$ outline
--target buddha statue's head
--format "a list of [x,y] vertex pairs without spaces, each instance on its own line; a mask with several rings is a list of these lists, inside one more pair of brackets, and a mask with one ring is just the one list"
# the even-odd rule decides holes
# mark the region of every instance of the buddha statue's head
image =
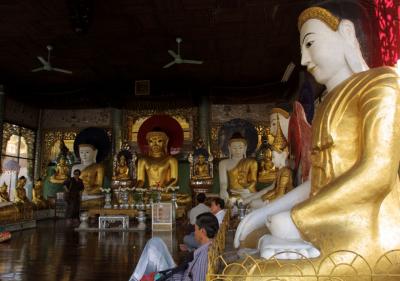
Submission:
[[119,166],[126,166],[127,164],[126,158],[122,153],[119,158]]
[[37,189],[41,189],[43,185],[42,179],[40,178],[39,178],[35,181],[34,188]]
[[230,158],[246,158],[247,142],[245,138],[239,133],[238,132],[233,134],[229,141],[228,145],[229,155]]
[[98,151],[93,145],[89,144],[80,144],[79,147],[79,154],[81,161],[82,164],[85,165],[89,165],[95,163],[96,163],[96,158]]
[[8,186],[4,181],[3,183],[0,187],[0,193],[4,193],[8,191]]
[[287,137],[289,124],[289,120],[290,114],[286,111],[280,108],[272,108],[270,112],[270,132],[275,138],[278,133],[278,128],[279,126],[282,131],[286,139]]
[[153,157],[161,157],[168,154],[167,150],[169,137],[165,133],[161,131],[154,130],[149,132],[146,135],[146,140],[149,146],[149,155]]
[[313,75],[317,82],[326,86],[329,92],[338,84],[347,78],[352,74],[369,69],[363,59],[353,23],[346,19],[341,19],[322,7],[312,7],[303,11],[299,17],[298,26],[300,33],[300,44],[302,56],[301,63]]
[[66,158],[65,157],[61,157],[59,161],[59,163],[61,166],[65,166],[66,164]]
[[198,159],[198,164],[204,164],[206,159],[206,158],[203,154],[199,154]]
[[24,176],[22,176],[18,178],[17,183],[17,187],[19,188],[23,188],[25,185],[27,181],[26,177]]

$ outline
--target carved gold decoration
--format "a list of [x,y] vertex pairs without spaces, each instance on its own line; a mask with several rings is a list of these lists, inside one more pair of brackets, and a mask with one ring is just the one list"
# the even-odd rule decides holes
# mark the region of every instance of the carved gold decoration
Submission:
[[333,31],[337,31],[340,22],[339,18],[335,16],[327,10],[323,8],[319,7],[312,7],[303,11],[300,15],[298,21],[298,30],[300,31],[302,26],[307,20],[312,19],[317,19],[322,21],[328,25]]
[[[218,252],[213,246],[209,252],[209,264],[206,281],[220,280],[249,280],[253,281],[270,280],[300,281],[304,280],[339,280],[348,281],[371,280],[381,280],[389,281],[400,280],[400,249],[389,251],[382,255],[373,266],[369,264],[364,257],[352,251],[336,251],[328,255],[318,264],[298,253],[292,252],[284,252],[278,253],[269,259],[261,259],[248,256],[241,261],[228,262],[223,255],[214,256]],[[299,260],[280,260],[279,257],[282,253],[298,255]],[[222,264],[222,268],[217,267]],[[292,273],[295,268],[296,273]]]
[[167,114],[173,118],[179,123],[182,128],[184,136],[184,141],[191,142],[193,139],[193,116],[194,112],[193,108],[181,108],[177,109],[167,110],[162,112],[155,110],[147,110],[127,111],[125,114],[126,134],[124,134],[124,141],[130,141],[137,144],[137,135],[140,127],[143,123],[145,121],[152,116],[158,114]]

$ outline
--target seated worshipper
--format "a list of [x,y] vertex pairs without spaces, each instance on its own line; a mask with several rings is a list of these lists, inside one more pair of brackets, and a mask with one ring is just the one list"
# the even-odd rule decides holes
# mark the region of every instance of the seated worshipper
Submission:
[[[189,211],[188,215],[190,222],[190,224],[194,227],[196,220],[197,216],[203,213],[210,212],[210,208],[206,205],[204,203],[206,199],[206,195],[203,193],[199,193],[196,198],[198,203],[197,206],[196,206]],[[194,235],[194,231],[193,231],[189,234],[184,236],[183,241],[185,243],[180,245],[181,250],[184,251],[198,248],[200,246],[199,245],[195,239]]]
[[218,221],[220,225],[223,221],[226,211],[224,208],[225,206],[225,201],[222,199],[218,197],[212,199],[210,208],[212,213],[215,215],[218,220]]
[[164,242],[159,237],[155,237],[149,240],[146,245],[135,269],[129,281],[140,281],[144,275],[155,275],[154,280],[160,280],[160,277],[165,277],[161,280],[171,280],[176,281],[178,280],[187,281],[191,280],[196,281],[201,281],[206,280],[206,275],[208,268],[208,249],[219,229],[218,219],[211,213],[203,213],[196,218],[195,229],[195,238],[200,245],[200,247],[193,252],[193,260],[177,267]]
[[64,188],[66,191],[66,200],[68,204],[67,209],[67,213],[66,215],[67,219],[70,219],[79,221],[80,204],[81,200],[81,194],[84,189],[84,185],[82,179],[80,179],[80,177],[81,173],[79,169],[75,169],[73,172],[73,177],[72,177],[64,182]]

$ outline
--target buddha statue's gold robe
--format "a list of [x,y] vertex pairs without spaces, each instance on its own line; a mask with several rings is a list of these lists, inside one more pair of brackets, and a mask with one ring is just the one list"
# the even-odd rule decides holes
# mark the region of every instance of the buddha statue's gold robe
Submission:
[[330,92],[319,106],[312,124],[312,159],[311,192],[310,198],[292,209],[292,218],[304,239],[319,248],[321,252],[321,258],[334,251],[341,250],[350,250],[362,255],[372,266],[383,253],[393,249],[400,249],[400,194],[398,172],[400,157],[400,91],[398,75],[394,68],[382,67],[353,75]]
[[238,163],[233,169],[229,170],[228,169],[229,190],[243,191],[243,189],[247,189],[251,192],[256,192],[257,174],[257,163],[255,159],[249,158],[242,158]]
[[283,168],[279,169],[276,175],[276,180],[275,187],[274,189],[269,191],[261,197],[264,202],[266,200],[270,201],[274,200],[282,196],[288,192],[293,189],[292,171],[287,167],[281,167]]
[[81,178],[84,184],[84,192],[87,194],[97,194],[102,193],[100,189],[103,185],[104,173],[104,167],[103,165],[98,163],[94,163],[83,169],[81,172],[80,178]]
[[146,175],[149,187],[162,187],[173,186],[177,184],[178,178],[178,162],[174,157],[167,155],[168,156],[158,157],[146,156],[139,159],[138,164],[138,175],[137,180],[144,182]]

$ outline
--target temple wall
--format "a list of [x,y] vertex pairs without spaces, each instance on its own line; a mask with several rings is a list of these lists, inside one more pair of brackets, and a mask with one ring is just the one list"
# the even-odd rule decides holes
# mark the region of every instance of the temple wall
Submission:
[[47,109],[43,111],[43,124],[42,122],[43,129],[56,128],[78,128],[82,129],[88,127],[100,127],[107,128],[111,127],[111,108],[104,108],[102,109],[93,109],[71,110],[59,110]]
[[14,100],[7,97],[5,102],[4,121],[11,123],[34,129],[36,129],[38,125],[39,112],[40,110],[36,108],[20,102]]

